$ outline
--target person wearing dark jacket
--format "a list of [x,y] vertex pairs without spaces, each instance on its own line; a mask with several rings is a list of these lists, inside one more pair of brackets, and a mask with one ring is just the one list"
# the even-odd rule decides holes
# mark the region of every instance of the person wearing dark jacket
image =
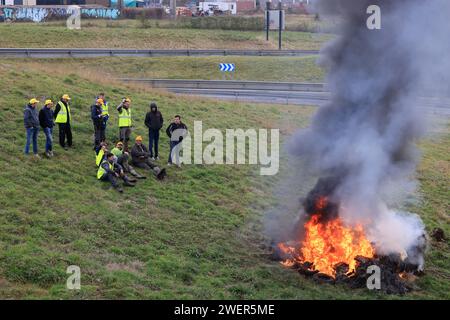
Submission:
[[39,124],[40,126],[39,120],[38,113],[36,109],[37,105],[39,102],[36,98],[32,98],[24,109],[24,124],[26,131],[26,143],[25,147],[24,152],[27,156],[29,153],[29,149],[31,141],[33,145],[33,152],[35,156],[39,158],[38,151],[37,139],[39,131]]
[[118,178],[120,178],[124,181],[124,185],[127,186],[133,187],[135,186],[129,179],[125,174],[122,167],[118,163],[114,161],[114,156],[112,153],[108,153],[98,168],[97,175],[97,179],[104,181],[109,181],[113,187],[121,193],[124,192],[118,182]]
[[93,122],[94,128],[94,150],[101,142],[105,141],[105,129],[103,117],[104,117],[102,109],[103,101],[101,98],[97,99],[95,104],[91,106],[91,118]]
[[52,111],[53,104],[52,100],[48,99],[45,102],[44,107],[40,110],[39,115],[39,119],[40,125],[44,132],[46,137],[45,154],[48,158],[53,157],[52,144],[53,146],[53,138],[52,134],[53,132],[54,122],[53,109]]
[[[150,111],[146,115],[145,120],[145,124],[149,131],[149,148],[150,156],[152,160],[159,159],[158,153],[159,139],[159,132],[163,125],[163,117],[156,104],[153,101],[150,105]],[[153,145],[154,147],[154,154],[153,151]]]
[[174,153],[175,158],[177,166],[180,167],[181,165],[179,162],[179,153],[181,145],[182,139],[186,136],[188,132],[187,126],[181,122],[181,117],[178,115],[176,115],[172,123],[166,128],[166,133],[170,139],[170,149],[168,161],[168,166],[172,165],[172,153]]
[[131,150],[132,164],[137,167],[149,170],[152,170],[154,174],[158,180],[162,180],[166,176],[166,172],[165,168],[161,169],[159,167],[152,163],[148,150],[142,142],[142,137],[138,136],[135,140],[135,144]]
[[67,143],[68,147],[72,147],[72,142],[71,119],[71,113],[69,103],[70,98],[68,94],[64,94],[61,99],[56,105],[54,113],[55,123],[57,123],[59,127],[59,142],[62,147],[67,151],[66,141],[67,137]]

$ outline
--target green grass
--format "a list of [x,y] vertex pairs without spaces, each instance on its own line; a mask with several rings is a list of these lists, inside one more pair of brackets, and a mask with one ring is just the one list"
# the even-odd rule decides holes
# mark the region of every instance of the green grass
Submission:
[[67,58],[61,59],[3,59],[0,63],[3,67],[11,69],[16,68],[19,63],[21,68],[41,68],[43,73],[49,68],[55,68],[56,64],[59,69],[82,75],[89,74],[97,74],[109,78],[125,77],[140,78],[189,79],[221,80],[225,78],[224,73],[219,71],[219,63],[225,62],[236,64],[236,71],[231,75],[227,74],[225,79],[243,80],[266,81],[318,82],[323,82],[324,72],[316,64],[316,56],[310,57],[200,57],[178,57],[130,58],[116,57],[108,59],[100,58],[71,59]]
[[[282,134],[289,134],[297,127],[306,126],[314,108],[242,104],[179,97],[146,90],[140,87],[119,85],[99,78],[74,74],[62,75],[58,66],[45,66],[45,72],[35,64],[13,65],[0,64],[0,113],[1,130],[0,135],[0,184],[2,188],[0,195],[0,298],[98,299],[143,298],[168,299],[336,299],[399,298],[365,290],[351,290],[343,286],[319,285],[268,259],[262,229],[263,214],[277,201],[270,196],[277,177],[264,178],[257,175],[255,166],[187,166],[182,169],[169,168],[167,181],[160,183],[151,178],[140,182],[135,189],[126,189],[122,196],[97,180],[91,143],[92,127],[89,117],[89,107],[95,94],[104,89],[114,104],[124,95],[132,97],[136,127],[133,135],[145,134],[143,119],[149,100],[156,100],[166,118],[180,112],[191,129],[194,120],[203,120],[205,128],[283,128]],[[67,91],[73,98],[73,125],[75,149],[67,152],[56,146],[54,159],[34,161],[22,155],[24,137],[22,110],[27,97],[47,95],[54,98]],[[424,155],[418,174],[424,199],[416,210],[423,217],[428,230],[439,225],[449,234],[447,186],[450,174],[448,164],[449,129],[448,124],[437,136],[422,143]],[[433,243],[427,256],[426,275],[417,282],[421,289],[403,298],[449,298],[449,243]],[[80,265],[82,274],[82,289],[78,291],[67,290],[65,269],[70,265]],[[108,134],[110,140],[115,139],[117,118],[113,113]],[[162,157],[168,155],[167,138],[162,136]],[[43,137],[41,133],[39,143],[42,151]]]
[[[230,31],[220,30],[176,29],[163,28],[154,26],[150,28],[142,28],[138,21],[130,20],[115,21],[83,20],[81,30],[68,30],[64,22],[34,23],[0,23],[0,34],[2,34],[1,47],[17,47],[40,48],[52,47],[65,48],[133,48],[166,49],[278,49],[278,43],[275,32],[271,33],[270,41],[266,43],[264,31]],[[283,49],[307,49],[316,50],[331,36],[300,32],[284,32]]]

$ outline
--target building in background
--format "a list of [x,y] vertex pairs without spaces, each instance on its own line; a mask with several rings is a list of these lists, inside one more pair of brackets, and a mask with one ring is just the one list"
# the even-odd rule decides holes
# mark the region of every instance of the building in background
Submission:
[[[255,10],[257,6],[257,0],[200,0],[198,4],[199,10],[205,10],[205,8],[217,6],[219,11],[228,11],[232,14],[245,13],[243,12],[248,11]],[[210,10],[211,13],[214,10]]]

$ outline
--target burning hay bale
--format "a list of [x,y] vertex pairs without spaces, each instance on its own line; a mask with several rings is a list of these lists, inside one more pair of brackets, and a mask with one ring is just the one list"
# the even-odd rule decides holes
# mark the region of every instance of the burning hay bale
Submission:
[[[420,274],[422,265],[409,259],[407,252],[393,253],[386,255],[377,255],[375,247],[366,237],[364,228],[359,225],[351,227],[344,224],[339,217],[339,205],[330,201],[335,184],[327,185],[328,179],[321,179],[311,191],[303,202],[305,212],[309,215],[309,219],[304,223],[303,228],[299,234],[303,234],[303,239],[277,244],[274,248],[272,257],[280,261],[284,266],[295,270],[300,274],[318,283],[337,284],[345,284],[352,288],[367,288],[371,275],[370,270],[376,267],[379,272],[379,289],[388,294],[404,294],[413,289],[410,279],[415,279],[414,274]],[[426,238],[424,236],[417,240],[417,245],[412,252],[416,255],[424,252],[418,244],[425,243]]]

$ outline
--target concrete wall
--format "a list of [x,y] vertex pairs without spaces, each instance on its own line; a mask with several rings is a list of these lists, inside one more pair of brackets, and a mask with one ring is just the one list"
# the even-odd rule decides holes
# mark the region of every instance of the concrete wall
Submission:
[[[14,21],[28,21],[41,22],[49,20],[67,19],[70,15],[67,8],[61,7],[57,8],[41,7],[34,6],[32,7],[4,7],[0,8],[0,15],[3,14],[4,18]],[[120,10],[109,8],[81,8],[81,14],[82,18],[116,19],[120,17]]]

